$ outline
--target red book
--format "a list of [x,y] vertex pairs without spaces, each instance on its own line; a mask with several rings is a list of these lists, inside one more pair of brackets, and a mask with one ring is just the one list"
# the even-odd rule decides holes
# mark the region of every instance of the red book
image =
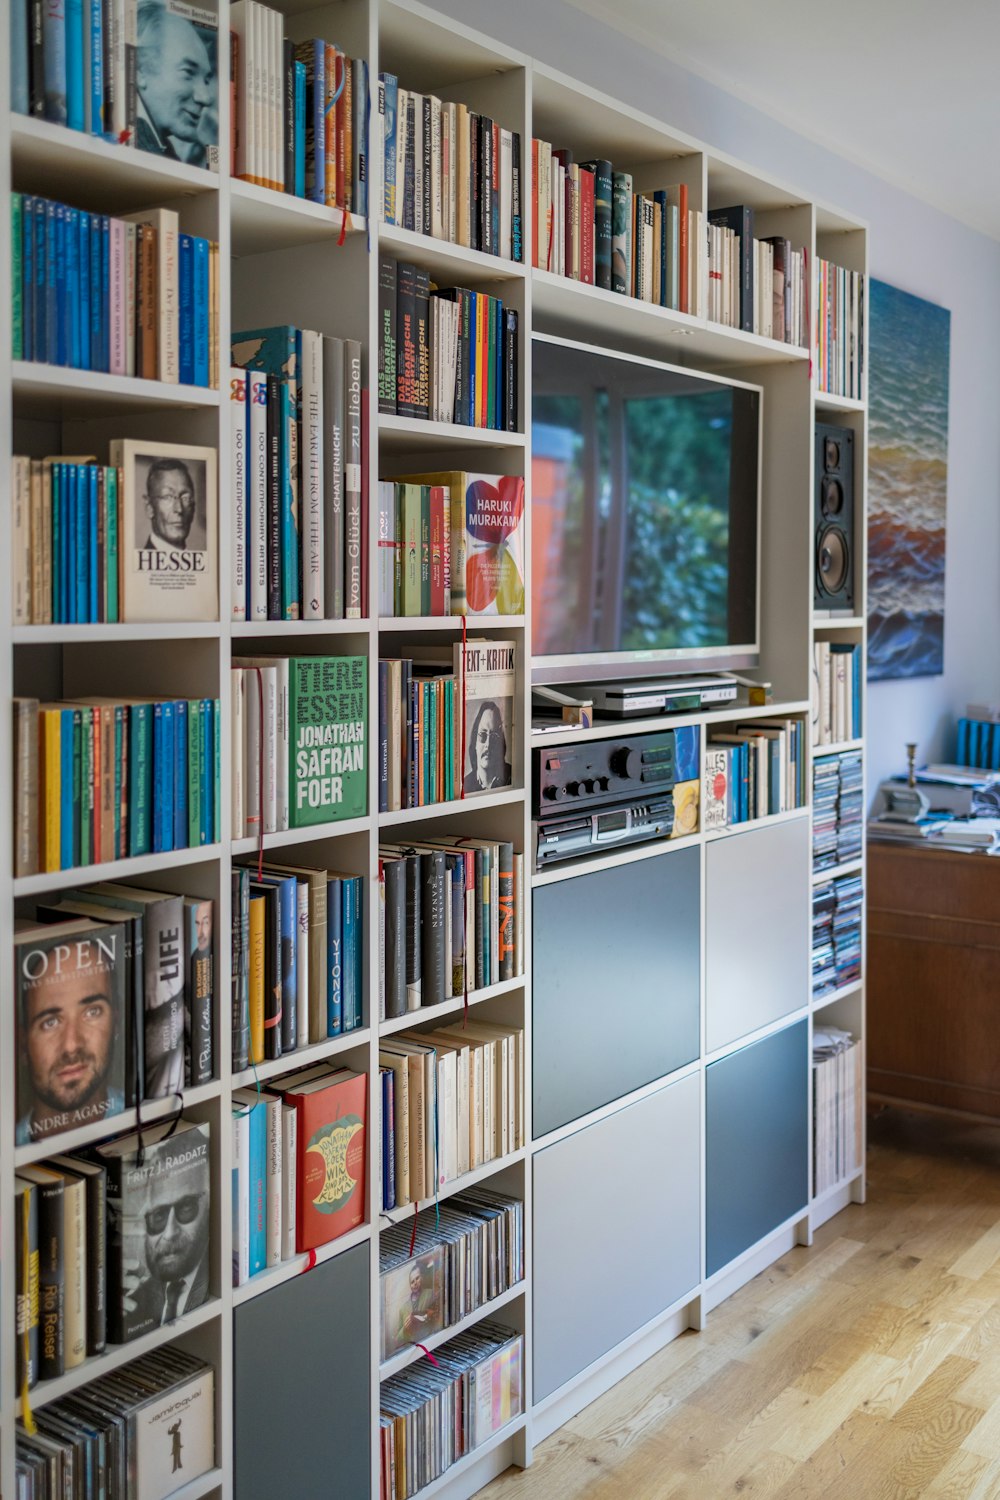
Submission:
[[594,170],[581,167],[579,174],[579,185],[580,203],[579,208],[581,241],[580,264],[581,270],[580,281],[587,284],[594,284],[595,184],[595,175]]
[[444,556],[445,550],[445,488],[439,485],[431,485],[429,493],[430,513],[430,614],[435,617],[442,617],[445,612],[444,590],[445,586]]
[[285,1097],[297,1108],[297,1204],[296,1249],[299,1254],[317,1248],[361,1224],[364,1220],[367,1107],[367,1075],[343,1069],[313,1077],[284,1091]]
[[686,183],[680,183],[679,191],[679,310],[686,313],[689,311],[689,276],[688,269],[689,247],[688,204],[688,189]]

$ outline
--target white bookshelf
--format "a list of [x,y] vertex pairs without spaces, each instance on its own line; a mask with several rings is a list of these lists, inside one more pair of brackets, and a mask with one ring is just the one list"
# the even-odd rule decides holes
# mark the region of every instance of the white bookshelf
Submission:
[[[378,1050],[380,1037],[462,1015],[465,997],[382,1024],[377,1014],[377,846],[431,826],[512,839],[531,865],[530,773],[532,749],[690,724],[706,729],[758,717],[810,715],[812,642],[830,632],[864,646],[864,402],[819,394],[811,381],[809,352],[381,224],[381,165],[369,151],[369,219],[334,210],[9,113],[7,70],[3,68],[0,101],[8,148],[0,153],[1,185],[113,213],[164,202],[181,207],[183,223],[220,242],[220,390],[203,390],[12,361],[7,344],[0,348],[0,369],[11,396],[0,408],[4,449],[39,456],[122,435],[213,444],[219,452],[221,618],[209,624],[17,627],[0,619],[0,698],[27,691],[39,671],[51,683],[85,657],[87,674],[106,691],[175,690],[189,679],[222,702],[223,745],[228,742],[230,658],[258,640],[275,650],[364,654],[369,662],[369,811],[361,819],[266,835],[264,851],[366,875],[364,1027],[256,1068],[261,1081],[320,1058],[336,1058],[368,1072],[370,1105],[365,1218],[362,1226],[317,1252],[318,1263],[364,1246],[370,1269],[370,1349],[345,1376],[367,1384],[371,1414],[371,1497],[378,1500],[378,1380],[408,1357],[379,1366],[379,1228],[412,1217],[413,1206],[379,1213]],[[525,654],[531,618],[483,619],[472,629],[511,635],[521,653],[514,787],[485,797],[378,815],[377,657],[405,653],[409,640],[450,640],[461,621],[392,619],[250,624],[229,621],[228,415],[224,398],[230,330],[273,321],[361,339],[368,391],[369,601],[376,608],[377,480],[409,469],[452,466],[525,475],[530,506],[532,328],[751,381],[765,390],[761,678],[772,682],[772,703],[571,731],[532,726]],[[653,118],[409,0],[342,0],[316,9],[308,0],[280,0],[298,35],[326,35],[351,55],[367,57],[373,94],[380,69],[394,70],[403,85],[461,100],[521,132],[523,243],[530,262],[532,135],[635,168],[637,189],[686,180],[693,208],[742,201],[809,251],[867,271],[866,227]],[[577,1124],[534,1141],[531,1123],[531,892],[579,874],[695,849],[704,881],[709,853],[728,837],[754,837],[769,824],[810,822],[808,806],[756,824],[603,855],[574,871],[546,870],[525,883],[525,974],[467,996],[471,1012],[525,1027],[525,1146],[442,1187],[439,1201],[482,1181],[524,1198],[525,1280],[459,1326],[497,1313],[524,1333],[526,1412],[422,1493],[465,1498],[511,1462],[529,1464],[534,1443],[685,1328],[701,1326],[708,1309],[850,1201],[864,1198],[864,1170],[824,1194],[710,1277],[704,1261],[705,1134],[680,1148],[694,1154],[702,1186],[701,1271],[687,1293],[541,1402],[533,1395],[533,1179],[539,1152],[571,1136]],[[233,860],[256,852],[257,840],[231,838],[229,767],[222,756],[222,838],[217,845],[14,880],[7,859],[0,874],[0,947],[10,954],[15,903],[97,879],[125,878],[212,898],[216,904],[216,1081],[187,1095],[186,1111],[212,1125],[214,1222],[210,1301],[186,1318],[32,1391],[37,1406],[164,1341],[178,1340],[211,1360],[217,1373],[217,1468],[177,1492],[178,1500],[233,1500],[233,1319],[235,1310],[306,1270],[302,1255],[232,1289],[229,1196],[231,1091],[254,1082],[253,1070],[230,1072],[230,874]],[[505,433],[378,415],[376,398],[378,253],[424,266],[438,282],[492,291],[518,309],[520,320],[519,432]],[[856,617],[828,619],[814,611],[812,593],[812,426],[816,418],[853,426],[857,449]],[[0,1491],[14,1495],[15,1388],[13,1174],[18,1164],[116,1133],[114,1122],[29,1148],[14,1149],[14,1002],[10,983],[0,987],[0,1094],[9,1102],[0,1115],[0,1243]],[[708,1051],[703,1013],[699,1057],[666,1081],[698,1084],[704,1106],[706,1068],[742,1047],[804,1021],[822,1011],[864,1034],[863,981],[814,1002],[805,970],[799,1008],[722,1049]],[[579,1128],[595,1126],[657,1094],[663,1079],[595,1112]],[[12,786],[10,713],[0,715],[0,784]],[[10,217],[0,236],[0,295],[10,307]],[[0,798],[0,846],[12,848],[10,792]],[[228,163],[229,90],[220,88],[221,158]],[[144,1120],[171,1113],[172,1101],[144,1107]],[[228,0],[220,0],[220,38],[228,34]],[[2,483],[9,528],[11,489],[6,463]],[[811,758],[864,744],[817,746]],[[703,1012],[705,912],[701,914]]]

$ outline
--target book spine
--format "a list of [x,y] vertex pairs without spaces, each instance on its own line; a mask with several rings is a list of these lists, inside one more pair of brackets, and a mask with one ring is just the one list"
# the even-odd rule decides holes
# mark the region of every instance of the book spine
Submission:
[[328,619],[343,619],[345,615],[345,528],[344,505],[345,432],[345,376],[344,341],[338,338],[325,337],[323,342],[324,358],[324,453],[325,457],[324,476],[325,511],[324,518],[325,558],[325,606]]
[[249,1065],[249,946],[250,942],[249,923],[249,873],[245,870],[234,870],[232,874],[231,993],[232,1023],[232,1070],[239,1073]]
[[309,927],[310,893],[308,881],[296,881],[296,1011],[297,1015],[296,1036],[296,1045],[302,1047],[308,1045],[309,1035],[310,976],[309,972],[310,940]]
[[282,617],[282,504],[281,437],[283,421],[287,418],[286,404],[280,402],[279,392],[281,383],[276,375],[268,374],[266,378],[267,387],[266,406],[267,438],[267,487],[266,510],[267,538],[267,619],[279,621]]
[[359,620],[362,616],[362,453],[361,430],[362,382],[361,344],[354,340],[345,340],[346,435],[345,492],[346,573],[345,584],[345,618]]
[[267,1261],[267,1224],[266,1203],[267,1181],[267,1145],[266,1108],[263,1101],[259,1101],[250,1108],[248,1117],[249,1148],[248,1171],[249,1227],[248,1272],[250,1278],[265,1268]]
[[322,339],[318,333],[303,331],[302,336],[302,363],[301,404],[302,415],[301,468],[302,568],[301,612],[303,619],[323,619],[325,612],[323,481],[324,471],[323,436],[324,411]]
[[64,1182],[63,1199],[62,1249],[64,1284],[64,1366],[67,1371],[83,1364],[87,1353],[86,1320],[86,1270],[85,1185],[81,1180],[70,1178]]
[[63,1184],[60,1180],[35,1186],[38,1209],[39,1379],[44,1380],[61,1377],[65,1367],[65,1290],[63,1252]]
[[328,880],[327,889],[327,940],[328,946],[326,967],[327,981],[327,1036],[340,1035],[344,1030],[343,983],[343,914],[342,881],[335,877]]
[[379,262],[379,353],[378,380],[378,409],[380,413],[395,414],[397,410],[397,282],[396,263],[392,258],[384,257]]
[[260,1102],[265,1112],[266,1139],[265,1143],[266,1169],[265,1201],[266,1205],[265,1260],[268,1267],[279,1264],[282,1257],[282,1136],[283,1114],[281,1098],[268,1098]]
[[295,1253],[297,1217],[297,1133],[298,1111],[294,1105],[281,1103],[281,1260],[290,1259]]
[[216,382],[210,378],[210,371],[214,373],[217,363],[210,355],[212,338],[211,331],[210,244],[206,238],[195,236],[192,240],[193,259],[192,272],[192,328],[190,338],[192,362],[190,382],[205,389]]
[[398,117],[398,78],[393,74],[387,72],[379,75],[379,93],[380,105],[384,99],[384,118],[382,163],[383,201],[383,219],[388,225],[397,223],[398,205],[396,163]]

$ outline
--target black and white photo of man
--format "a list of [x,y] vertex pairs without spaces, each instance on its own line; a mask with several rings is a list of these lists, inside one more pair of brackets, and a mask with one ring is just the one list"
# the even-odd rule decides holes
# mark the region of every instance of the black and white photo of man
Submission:
[[140,497],[145,519],[137,515],[136,534],[141,536],[145,524],[145,537],[140,543],[141,550],[174,551],[203,550],[204,517],[200,526],[196,525],[201,496],[195,475],[198,465],[171,455],[153,459],[147,470]]
[[211,1199],[208,1142],[204,1127],[194,1127],[158,1144],[149,1152],[144,1165],[149,1168],[144,1187],[135,1186],[135,1213],[128,1216],[122,1283],[125,1319],[133,1334],[166,1324],[203,1303],[209,1291],[209,1256]]
[[137,95],[136,145],[139,149],[195,165],[211,165],[208,152],[218,144],[218,90],[216,45],[213,33],[154,0],[143,0],[137,11],[136,91]]
[[156,444],[125,439],[113,442],[110,457],[122,474],[121,542],[124,619],[128,621],[209,620],[218,618],[218,579],[216,473],[216,451],[184,444]]

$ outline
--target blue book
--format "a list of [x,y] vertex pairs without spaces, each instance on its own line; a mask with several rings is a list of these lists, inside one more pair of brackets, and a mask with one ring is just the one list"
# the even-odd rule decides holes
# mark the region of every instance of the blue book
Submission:
[[69,316],[67,286],[66,237],[68,210],[63,204],[54,204],[54,257],[55,335],[54,362],[61,366],[67,366],[69,349]]
[[84,41],[83,29],[84,23],[82,0],[63,0],[65,16],[66,117],[66,123],[71,129],[83,131],[85,122]]
[[67,321],[66,340],[66,363],[72,368],[81,368],[79,245],[79,223],[81,215],[78,209],[68,207],[64,209],[63,252],[65,262],[63,299]]
[[77,608],[78,584],[78,530],[76,464],[63,464],[62,504],[63,516],[63,555],[65,602],[65,619],[68,624],[78,623]]
[[91,214],[80,210],[78,217],[77,269],[79,294],[79,340],[80,346],[79,369],[90,369],[92,365],[91,328]]
[[201,237],[193,237],[193,327],[192,331],[193,365],[192,383],[206,389],[209,384],[209,315],[210,291],[209,241]]
[[159,853],[167,851],[172,847],[173,821],[172,793],[173,775],[173,717],[166,712],[170,706],[166,701],[156,701],[153,706],[153,783],[155,791],[152,822],[153,852]]
[[312,118],[313,142],[313,167],[310,188],[310,196],[313,201],[324,204],[326,200],[325,186],[326,172],[326,161],[325,142],[326,137],[325,74],[326,44],[322,39],[313,39]]
[[64,593],[65,566],[63,557],[64,531],[62,512],[63,465],[61,463],[53,463],[51,473],[52,556],[53,580],[53,623],[66,623]]
[[89,77],[86,81],[89,92],[89,106],[87,116],[87,127],[91,135],[103,136],[104,82],[104,26],[102,0],[87,0],[89,13]]
[[342,893],[343,881],[338,877],[331,877],[327,884],[327,935],[328,957],[327,990],[327,1018],[328,1036],[340,1035],[344,1030],[343,983],[343,910]]
[[382,165],[383,177],[383,218],[386,223],[394,224],[398,222],[398,185],[396,179],[396,149],[398,102],[398,80],[395,74],[385,72],[380,75],[384,97],[384,157]]
[[247,1187],[250,1202],[249,1271],[251,1276],[264,1269],[266,1260],[266,1106],[258,1099],[250,1109],[248,1118],[249,1132],[249,1180]]
[[306,146],[306,68],[304,63],[296,60],[293,66],[294,111],[293,116],[294,138],[294,181],[293,190],[295,195],[302,198],[306,196],[305,184],[306,180],[305,166]]
[[297,951],[298,945],[297,880],[296,876],[281,876],[265,870],[260,882],[275,887],[278,896],[281,985],[281,1056],[294,1051],[298,1045],[298,982]]
[[22,352],[25,360],[33,360],[35,355],[35,198],[30,195],[23,195],[22,202]]
[[958,719],[957,731],[956,765],[969,765],[968,757],[969,720],[963,717]]
[[67,67],[65,13],[63,4],[58,0],[51,0],[43,8],[44,106],[44,118],[53,123],[66,125],[67,121]]
[[178,320],[179,342],[179,383],[191,385],[195,383],[194,337],[195,333],[194,306],[194,253],[193,236],[181,233],[178,238]]
[[342,880],[342,935],[343,953],[341,990],[342,996],[343,1028],[345,1032],[354,1029],[359,1024],[355,1014],[356,975],[361,956],[359,938],[359,928],[360,916],[354,877],[344,876]]
[[74,709],[67,708],[61,711],[60,720],[60,867],[64,869],[73,868],[74,824],[76,820],[73,791]]
[[101,222],[99,214],[91,214],[90,219],[90,282],[91,286],[90,341],[91,350],[90,369],[101,370],[101,336],[102,296],[101,283],[102,267],[101,244]]
[[213,757],[211,765],[212,777],[212,809],[211,842],[217,843],[221,841],[221,741],[222,736],[221,719],[221,701],[215,698],[212,702],[213,743]]
[[174,715],[174,764],[173,793],[174,825],[172,843],[174,849],[185,849],[188,844],[188,762],[187,753],[188,707],[186,700],[175,700],[173,705]]
[[150,853],[152,848],[153,754],[153,705],[149,703],[130,703],[128,707],[128,726],[127,737],[128,771],[127,801],[128,807],[128,855],[133,857]]
[[200,786],[201,798],[199,824],[199,842],[203,845],[210,843],[214,820],[214,778],[212,774],[214,763],[214,720],[212,699],[202,699],[199,720],[200,737],[199,750]]
[[109,216],[101,214],[100,219],[100,253],[101,257],[100,266],[101,307],[100,322],[100,360],[98,368],[105,373],[110,372],[110,237]]
[[87,489],[87,558],[89,587],[87,617],[90,622],[97,623],[102,619],[98,596],[98,575],[99,567],[98,548],[99,526],[99,467],[93,463],[82,467]]
[[49,364],[58,364],[59,337],[57,281],[58,229],[58,204],[46,200],[45,207],[45,233],[44,288],[47,347],[44,357]]
[[28,0],[12,0],[11,11],[11,41],[10,90],[11,108],[14,112],[27,115],[30,107],[29,88],[28,15]]

